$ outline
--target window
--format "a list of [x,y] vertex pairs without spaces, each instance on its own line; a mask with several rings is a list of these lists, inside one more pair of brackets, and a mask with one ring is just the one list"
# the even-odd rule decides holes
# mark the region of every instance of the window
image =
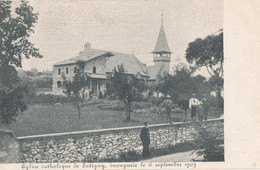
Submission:
[[59,67],[58,69],[58,75],[62,74],[61,73],[61,69]]
[[75,65],[74,69],[74,73],[76,73],[77,69]]
[[66,74],[68,74],[69,70],[68,66],[67,68],[66,66]]
[[57,87],[60,88],[61,88],[61,81],[58,81],[57,83]]
[[96,73],[96,67],[93,67],[93,73]]

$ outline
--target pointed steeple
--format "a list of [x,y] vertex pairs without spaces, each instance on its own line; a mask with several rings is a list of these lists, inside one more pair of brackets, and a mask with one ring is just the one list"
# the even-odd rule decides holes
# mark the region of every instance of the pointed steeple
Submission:
[[160,30],[157,40],[156,45],[152,53],[158,53],[162,52],[171,53],[170,48],[169,48],[166,36],[163,25],[163,10],[162,12],[161,26]]

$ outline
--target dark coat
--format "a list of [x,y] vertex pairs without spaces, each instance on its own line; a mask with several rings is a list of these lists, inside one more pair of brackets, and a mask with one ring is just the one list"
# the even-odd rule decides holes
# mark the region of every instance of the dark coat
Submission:
[[143,145],[149,145],[150,143],[150,138],[149,129],[145,127],[143,128],[142,129],[140,135],[141,140]]
[[209,105],[210,107],[209,102],[206,98],[203,98],[202,103],[204,104],[202,104],[204,108],[204,110],[209,110]]
[[179,106],[184,110],[188,110],[189,108],[189,101],[187,100],[182,99],[179,103]]
[[166,112],[169,114],[170,114],[173,108],[173,104],[172,100],[168,99],[166,99],[163,103],[163,107],[164,107]]

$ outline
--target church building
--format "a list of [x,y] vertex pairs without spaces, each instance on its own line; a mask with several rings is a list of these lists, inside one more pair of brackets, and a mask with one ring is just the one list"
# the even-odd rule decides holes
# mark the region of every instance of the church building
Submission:
[[162,17],[161,26],[155,47],[152,52],[154,65],[152,66],[147,66],[143,63],[133,54],[127,54],[119,53],[111,51],[106,51],[92,48],[90,43],[85,43],[83,51],[79,52],[79,55],[73,58],[66,60],[60,62],[53,65],[53,94],[61,95],[64,94],[62,86],[63,82],[62,76],[64,75],[67,80],[73,80],[74,75],[76,71],[76,61],[80,60],[85,62],[85,72],[89,75],[90,79],[90,88],[93,96],[97,96],[100,94],[104,94],[106,90],[106,84],[107,76],[112,73],[113,69],[119,65],[123,65],[127,74],[133,74],[137,75],[141,78],[150,83],[155,82],[158,76],[163,74],[164,72],[169,73],[170,68],[171,56],[171,52],[167,40],[163,25],[163,15]]

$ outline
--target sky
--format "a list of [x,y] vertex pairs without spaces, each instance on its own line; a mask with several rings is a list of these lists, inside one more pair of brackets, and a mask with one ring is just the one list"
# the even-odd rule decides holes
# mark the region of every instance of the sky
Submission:
[[83,48],[85,42],[91,43],[91,47],[97,49],[133,54],[143,62],[148,65],[153,65],[151,52],[154,49],[161,24],[161,14],[163,9],[163,18],[164,28],[170,49],[173,52],[172,57],[171,66],[175,66],[179,63],[185,63],[185,51],[188,47],[188,43],[193,41],[197,38],[203,38],[216,32],[223,27],[223,0],[140,0],[136,1],[124,0],[50,0],[35,0],[30,2],[36,12],[40,12],[38,22],[34,27],[35,33],[29,38],[41,52],[43,59],[35,59],[23,60],[23,69],[28,70],[32,68],[36,68],[40,71],[47,70],[52,70],[52,65],[63,60],[75,57]]

